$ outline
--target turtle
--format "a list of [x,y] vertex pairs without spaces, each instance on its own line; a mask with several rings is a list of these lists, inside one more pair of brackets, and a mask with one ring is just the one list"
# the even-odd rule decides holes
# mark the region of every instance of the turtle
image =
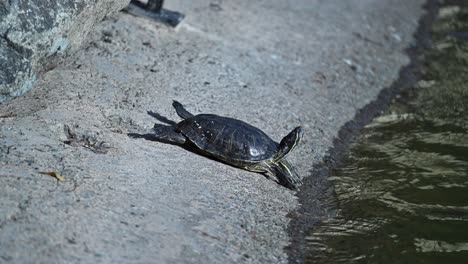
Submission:
[[[194,115],[185,109],[183,105],[177,101],[173,101],[173,105],[179,117],[184,119],[178,123],[164,119],[169,125],[155,124],[152,133],[143,135],[147,139],[179,145],[189,144],[202,154],[227,164],[246,170],[275,176],[279,184],[290,189],[295,190],[302,184],[301,179],[294,168],[285,158],[299,143],[304,132],[300,126],[295,128],[278,143],[273,140],[263,131],[238,119],[211,114],[200,114]],[[152,112],[147,112],[151,115],[158,115]]]

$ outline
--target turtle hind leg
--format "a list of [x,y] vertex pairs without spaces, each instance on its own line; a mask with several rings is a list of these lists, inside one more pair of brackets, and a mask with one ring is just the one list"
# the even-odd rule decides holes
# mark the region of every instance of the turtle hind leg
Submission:
[[157,124],[156,123],[152,131],[154,131],[152,140],[157,141],[165,142],[166,143],[183,144],[186,142],[186,138],[181,134],[175,131],[175,130],[174,126],[169,126]]
[[175,121],[170,120],[167,118],[155,112],[149,111],[147,111],[147,114],[156,119],[160,121],[169,125],[174,126],[177,124]]
[[193,115],[185,109],[182,104],[177,101],[174,100],[172,105],[175,109],[177,113],[181,118],[186,119],[194,116]]

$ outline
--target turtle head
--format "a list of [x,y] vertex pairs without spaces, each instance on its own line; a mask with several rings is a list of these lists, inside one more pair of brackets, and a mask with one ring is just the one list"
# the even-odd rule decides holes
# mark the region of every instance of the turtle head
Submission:
[[273,158],[274,162],[277,162],[281,160],[292,150],[297,146],[301,139],[303,134],[302,128],[299,126],[294,129],[286,136],[282,139],[277,149],[277,153],[275,154]]

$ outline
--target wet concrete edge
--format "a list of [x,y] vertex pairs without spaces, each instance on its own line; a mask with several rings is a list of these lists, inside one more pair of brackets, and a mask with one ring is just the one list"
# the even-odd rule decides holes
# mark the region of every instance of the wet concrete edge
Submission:
[[361,132],[362,128],[369,123],[377,116],[387,109],[396,96],[410,90],[419,80],[421,76],[421,67],[424,62],[424,51],[431,47],[431,29],[436,17],[438,10],[438,0],[427,0],[425,6],[426,14],[419,20],[419,24],[417,30],[414,35],[415,41],[415,45],[408,47],[405,51],[411,60],[410,64],[399,70],[399,77],[391,86],[386,88],[381,91],[376,99],[361,109],[357,111],[353,119],[349,121],[342,126],[322,162],[316,165],[309,176],[304,179],[304,183],[297,195],[301,207],[288,215],[291,219],[288,232],[291,238],[291,243],[285,250],[288,255],[289,263],[303,263],[306,259],[307,255],[306,238],[308,232],[316,224],[322,220],[327,213],[330,205],[334,203],[334,196],[333,189],[327,179],[335,167],[339,167],[350,145]]

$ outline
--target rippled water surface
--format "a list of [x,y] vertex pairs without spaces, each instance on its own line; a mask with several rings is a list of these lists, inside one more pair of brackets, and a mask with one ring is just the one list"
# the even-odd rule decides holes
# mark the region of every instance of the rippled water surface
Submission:
[[335,170],[331,178],[336,195],[336,217],[317,226],[311,231],[307,239],[310,256],[307,261],[311,263],[468,263],[468,12],[457,6],[445,6],[440,11],[441,16],[434,26],[433,42],[434,48],[427,52],[423,78],[404,100],[396,100],[387,113],[373,121],[351,147],[342,167]]

